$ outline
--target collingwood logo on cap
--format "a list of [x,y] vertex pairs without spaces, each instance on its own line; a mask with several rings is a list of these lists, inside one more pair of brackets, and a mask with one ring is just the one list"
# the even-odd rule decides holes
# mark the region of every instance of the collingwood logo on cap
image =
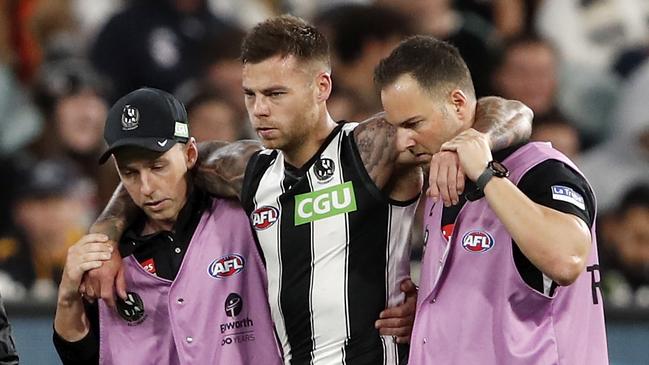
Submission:
[[138,109],[128,104],[124,106],[122,113],[121,121],[122,125],[122,130],[126,131],[131,130],[138,128],[139,124],[138,125],[140,115]]

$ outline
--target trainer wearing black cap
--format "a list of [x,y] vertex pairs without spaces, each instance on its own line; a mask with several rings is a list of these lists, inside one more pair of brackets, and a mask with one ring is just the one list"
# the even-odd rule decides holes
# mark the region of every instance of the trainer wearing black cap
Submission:
[[[116,102],[108,113],[104,135],[108,148],[99,160],[103,164],[112,154],[123,185],[132,200],[145,214],[127,229],[118,246],[122,261],[123,274],[129,289],[126,300],[118,300],[116,311],[103,303],[89,305],[82,300],[79,290],[83,272],[98,267],[111,256],[112,249],[105,234],[88,234],[70,248],[59,290],[54,327],[54,344],[64,364],[95,364],[100,357],[103,363],[126,364],[160,364],[211,363],[246,364],[261,363],[277,365],[281,362],[272,324],[265,286],[265,270],[255,244],[246,214],[238,203],[210,197],[192,186],[188,172],[196,163],[198,152],[195,140],[189,136],[186,110],[173,96],[159,89],[143,88],[128,94]],[[242,298],[241,316],[213,308],[227,305],[233,296]],[[242,335],[240,326],[248,327]]]
[[117,101],[110,110],[108,116],[104,133],[104,137],[109,146],[107,150],[100,156],[100,163],[104,163],[118,148],[125,146],[135,146],[158,152],[165,152],[169,150],[178,142],[185,143],[189,142],[188,118],[184,106],[170,94],[158,89],[150,88],[142,88],[128,94]]

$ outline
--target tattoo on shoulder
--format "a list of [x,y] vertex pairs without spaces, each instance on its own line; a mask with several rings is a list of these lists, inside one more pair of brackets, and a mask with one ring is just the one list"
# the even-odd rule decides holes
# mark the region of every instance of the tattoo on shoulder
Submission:
[[227,198],[240,198],[240,195],[246,168],[248,162],[254,153],[262,149],[261,145],[258,141],[250,140],[244,140],[231,143],[216,141],[210,142],[206,142],[199,144],[199,158],[194,173],[194,184],[212,195]]
[[514,100],[509,100],[498,97],[484,97],[479,100],[476,111],[474,128],[479,131],[488,134],[492,146],[492,150],[497,151],[529,139],[531,132],[533,113],[525,104]]
[[376,185],[381,188],[388,182],[394,169],[394,164],[398,153],[396,143],[396,127],[389,124],[385,118],[384,113],[380,113],[358,125],[354,131],[354,138],[364,165],[368,173]]

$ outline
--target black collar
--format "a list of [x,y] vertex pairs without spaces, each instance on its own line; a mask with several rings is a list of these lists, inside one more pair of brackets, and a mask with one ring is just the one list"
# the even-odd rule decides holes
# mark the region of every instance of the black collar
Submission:
[[124,257],[128,256],[145,245],[155,242],[160,235],[169,235],[173,236],[175,241],[186,243],[190,240],[203,212],[207,207],[210,200],[205,192],[196,188],[191,188],[190,182],[190,190],[186,204],[179,213],[178,218],[171,232],[167,231],[161,231],[146,235],[141,234],[146,218],[144,215],[126,230],[119,245],[120,254]]

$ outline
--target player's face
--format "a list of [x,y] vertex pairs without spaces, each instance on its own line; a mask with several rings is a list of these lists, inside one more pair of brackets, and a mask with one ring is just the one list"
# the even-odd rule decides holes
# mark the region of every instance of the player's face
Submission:
[[304,143],[305,138],[316,125],[320,114],[317,81],[321,75],[311,66],[306,62],[302,62],[292,56],[282,57],[276,56],[258,63],[246,63],[243,68],[243,88],[245,95],[245,104],[253,127],[265,147],[269,148],[287,150],[295,148]]
[[461,131],[462,125],[458,119],[453,105],[450,101],[438,100],[431,94],[421,88],[417,82],[409,75],[405,74],[401,76],[393,83],[385,87],[381,92],[382,103],[389,122],[400,129],[398,133],[406,139],[405,146],[420,165],[429,163],[432,155],[439,151],[441,145]]
[[154,152],[142,148],[132,147],[126,147],[119,150],[115,153],[117,167],[121,181],[135,204],[143,210],[149,219],[166,226],[175,222],[179,213],[186,201],[188,182],[186,176],[187,171],[194,165],[197,156],[196,143],[192,140],[186,145],[178,143],[165,153]]
[[635,268],[641,267],[649,262],[649,209],[645,207],[634,207],[627,211],[620,220],[620,226],[616,231],[614,240],[616,241],[620,255],[625,265]]

